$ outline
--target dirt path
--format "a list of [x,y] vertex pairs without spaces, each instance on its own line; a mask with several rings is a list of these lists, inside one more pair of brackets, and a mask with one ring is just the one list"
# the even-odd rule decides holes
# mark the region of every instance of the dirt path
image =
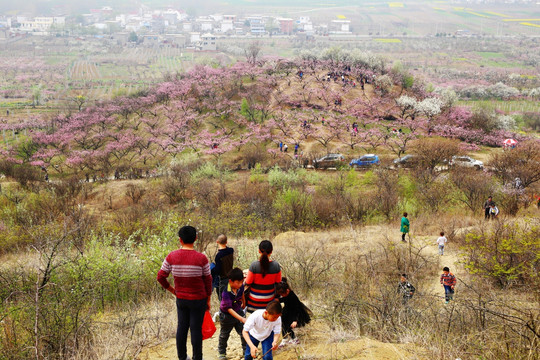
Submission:
[[[314,322],[300,334],[301,344],[277,350],[274,354],[275,360],[295,360],[300,359],[323,360],[343,360],[386,359],[390,360],[405,359],[428,359],[426,351],[411,343],[385,343],[367,338],[344,338],[339,334],[335,334],[322,323]],[[360,248],[365,251],[379,247],[381,243],[394,240],[396,244],[401,244],[399,234],[394,227],[386,225],[378,225],[352,229],[344,229],[330,233],[325,232],[307,233],[293,231],[280,234],[272,240],[277,249],[285,249],[293,242],[311,244],[322,240],[331,242],[333,248],[340,252],[356,251]],[[175,339],[171,338],[162,344],[144,349],[139,355],[138,360],[170,360],[177,359],[176,352]],[[427,245],[423,252],[434,257],[439,257],[436,242],[436,237],[431,236],[413,236],[413,245]],[[217,360],[218,353],[217,349],[219,332],[219,324],[215,324],[218,328],[214,336],[203,343],[204,360]],[[458,258],[453,244],[448,244],[447,249],[444,256],[440,256],[440,268],[448,265],[451,269],[458,266]],[[229,342],[228,352],[229,360],[242,360],[240,340],[237,334],[232,333]],[[439,283],[439,278],[437,274],[428,288],[423,290],[430,296],[438,296],[443,303],[443,291]],[[192,353],[188,339],[188,354]]]
[[[291,345],[273,352],[276,360],[318,359],[333,360],[357,360],[380,359],[396,360],[407,359],[428,359],[423,355],[424,351],[411,344],[399,344],[385,343],[366,338],[348,340],[344,342],[337,340],[329,344],[328,329],[319,328],[311,330],[308,336],[303,337],[304,342],[298,345]],[[171,339],[160,345],[145,349],[139,356],[137,360],[177,360],[176,352],[175,339]],[[216,334],[210,339],[203,341],[203,355],[205,360],[217,360],[217,346],[219,330],[219,325]],[[240,339],[237,335],[232,335],[229,341],[228,354],[228,360],[242,360]],[[191,353],[188,339],[188,354]]]
[[[442,267],[448,266],[453,274],[458,274],[464,270],[459,258],[457,250],[457,245],[447,242],[443,255],[438,255],[438,247],[436,243],[436,238],[439,236],[413,236],[413,241],[420,245],[426,245],[425,252],[439,258],[439,275],[442,274]],[[440,276],[434,277],[426,291],[426,295],[433,295],[440,298],[442,302],[444,299],[444,290],[440,283]]]

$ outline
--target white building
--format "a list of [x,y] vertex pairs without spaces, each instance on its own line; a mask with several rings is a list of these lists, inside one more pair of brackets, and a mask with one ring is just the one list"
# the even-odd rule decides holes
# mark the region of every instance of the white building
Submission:
[[45,35],[47,35],[51,27],[64,27],[65,23],[65,17],[36,17],[31,20],[26,18],[19,18],[18,21],[20,25],[20,31],[39,33]]
[[247,18],[249,20],[250,26],[250,30],[251,34],[256,35],[264,35],[266,32],[265,26],[265,22],[262,16],[252,16]]
[[191,32],[190,35],[190,43],[195,44],[195,43],[199,43],[201,39],[200,32]]
[[5,27],[3,28],[8,28],[8,29],[12,27],[12,18],[10,17],[5,17],[7,18],[0,19],[0,26]]
[[172,45],[176,46],[183,47],[186,45],[186,36],[182,34],[166,34],[162,36],[163,42]]
[[121,14],[121,15],[115,17],[115,20],[120,23],[122,27],[125,27],[127,22],[127,18],[125,14]]
[[229,20],[224,20],[221,24],[221,32],[224,33],[235,30],[234,29],[234,26],[233,21]]
[[335,34],[350,34],[350,20],[332,20],[330,26],[330,33]]
[[182,30],[185,32],[191,32],[193,29],[192,23],[188,22],[186,22],[182,24]]
[[216,14],[212,15],[210,15],[208,16],[214,20],[212,21],[218,22],[222,21],[224,18],[224,16],[220,14]]
[[201,22],[200,27],[201,31],[209,31],[213,30],[213,23],[211,22]]
[[216,36],[212,34],[208,33],[203,35],[202,34],[198,47],[199,50],[204,51],[216,51],[217,49],[216,40]]

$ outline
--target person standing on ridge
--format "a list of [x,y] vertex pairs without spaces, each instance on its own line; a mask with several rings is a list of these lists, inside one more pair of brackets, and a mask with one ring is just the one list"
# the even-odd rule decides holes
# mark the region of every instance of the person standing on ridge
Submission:
[[[187,340],[188,330],[190,331],[193,354],[193,360],[202,360],[202,327],[205,311],[210,309],[210,298],[212,290],[212,279],[208,260],[205,255],[194,250],[194,243],[197,237],[197,230],[191,226],[183,226],[178,232],[181,248],[168,254],[164,261],[157,275],[157,280],[163,288],[169,291],[176,296],[176,303],[178,318],[178,324],[176,336],[177,355],[179,360],[187,360]],[[174,287],[169,283],[167,279],[172,271],[174,279]]]
[[492,200],[492,196],[489,196],[485,203],[483,207],[485,211],[485,219],[488,220],[490,219],[490,215],[491,207],[494,206],[495,206],[495,202]]
[[401,226],[400,230],[402,233],[402,241],[405,242],[405,235],[409,233],[409,229],[410,225],[408,218],[407,219],[408,213],[406,212],[404,212],[401,221]]

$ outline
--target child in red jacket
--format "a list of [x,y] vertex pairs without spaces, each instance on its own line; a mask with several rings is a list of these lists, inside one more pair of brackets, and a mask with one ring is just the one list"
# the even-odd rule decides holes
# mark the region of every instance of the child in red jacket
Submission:
[[445,290],[445,303],[449,304],[449,301],[453,299],[454,290],[456,283],[456,277],[450,272],[448,267],[444,267],[443,269],[443,273],[440,278],[440,282],[444,288]]

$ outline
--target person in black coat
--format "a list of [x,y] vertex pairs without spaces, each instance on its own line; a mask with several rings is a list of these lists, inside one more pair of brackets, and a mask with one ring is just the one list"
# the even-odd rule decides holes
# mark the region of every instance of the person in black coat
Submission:
[[398,285],[398,293],[402,295],[402,305],[406,305],[408,301],[412,298],[415,292],[415,287],[408,281],[408,277],[407,274],[401,274],[401,277],[400,282]]
[[294,333],[293,329],[299,327],[303,327],[311,321],[312,312],[299,299],[295,293],[291,290],[286,278],[284,276],[281,282],[276,285],[276,293],[280,296],[279,301],[285,305],[282,314],[282,334],[284,339],[282,343],[283,345],[287,343],[287,338],[289,343],[299,344]]

